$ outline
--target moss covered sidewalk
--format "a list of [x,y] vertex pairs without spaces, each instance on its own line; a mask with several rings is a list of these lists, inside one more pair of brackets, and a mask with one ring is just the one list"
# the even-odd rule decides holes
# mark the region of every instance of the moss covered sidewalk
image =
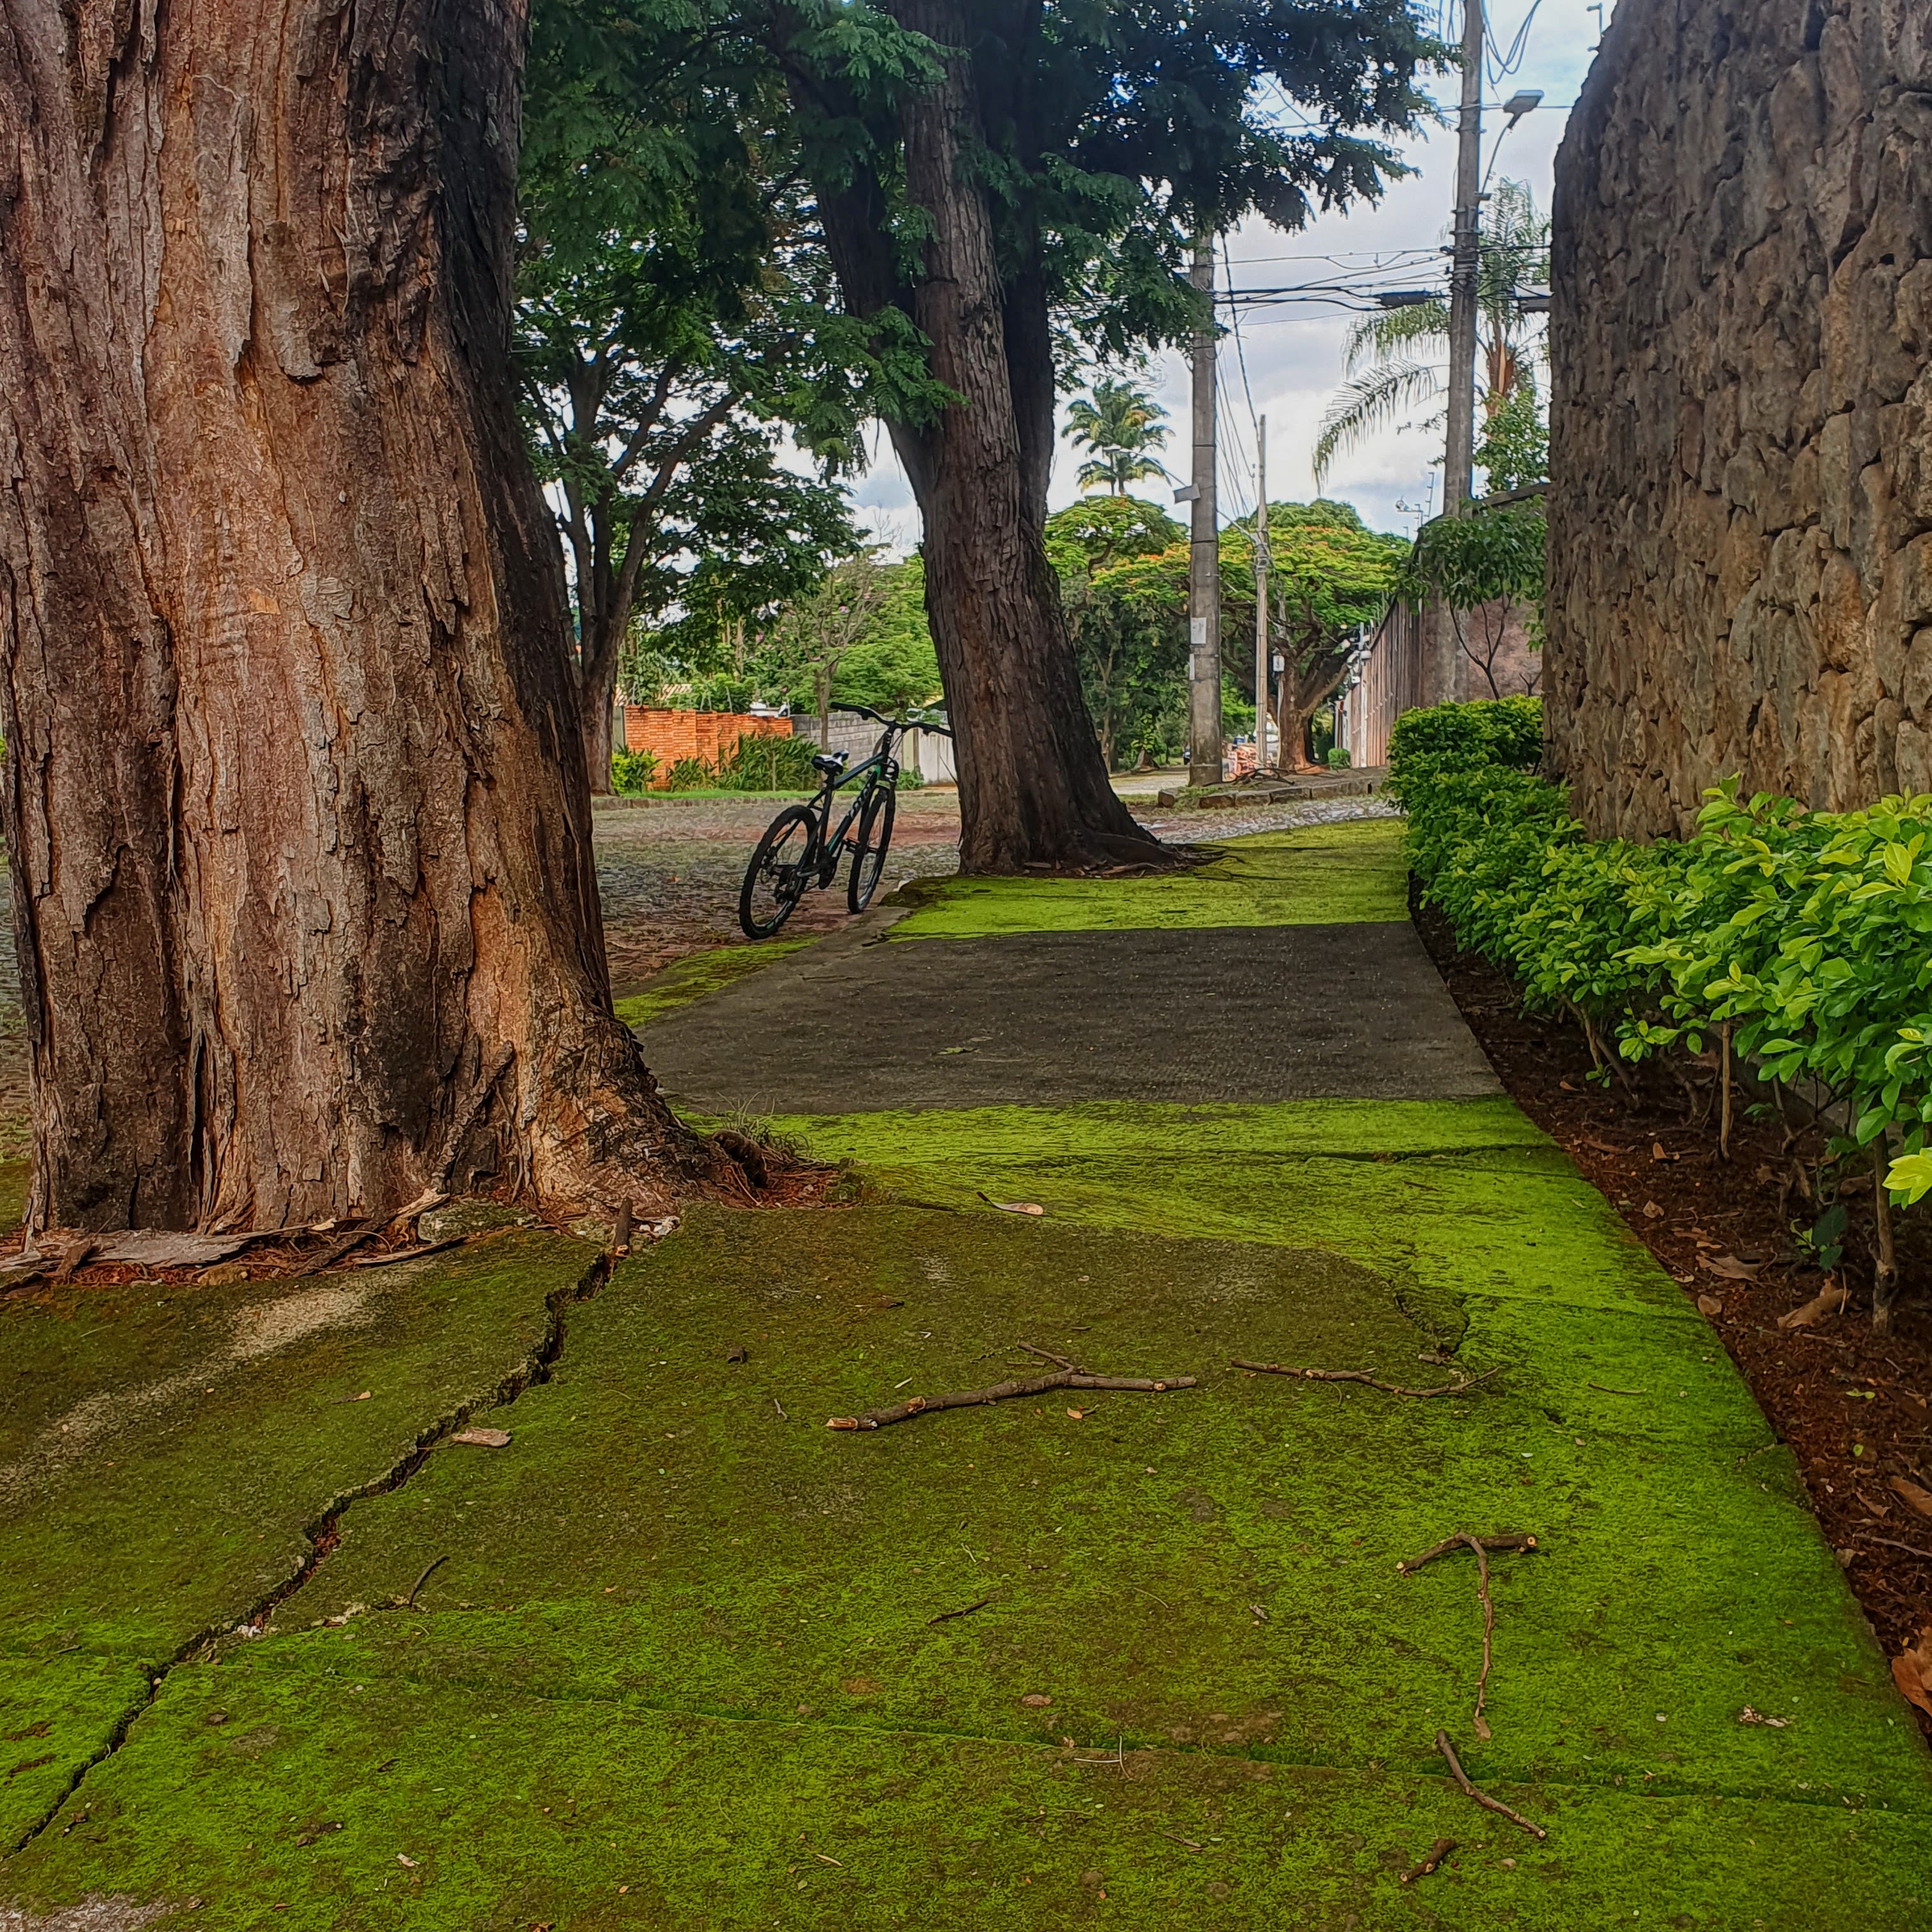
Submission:
[[[1130,1096],[894,1108],[862,1079],[837,1110],[798,1108],[778,1123],[864,1182],[859,1204],[790,1216],[709,1210],[611,1273],[592,1247],[518,1231],[374,1277],[11,1301],[0,1311],[1,1918],[116,1898],[99,1926],[504,1928],[1003,1926],[1914,1928],[1932,1921],[1932,1763],[1762,1417],[1693,1306],[1509,1102],[1425,1057],[1404,1092],[1354,1091],[1331,1062],[1327,1091],[1178,1100],[1158,1064]],[[1052,943],[1076,976],[1126,932],[1238,958],[1232,934],[1306,934],[1305,954],[1266,954],[1285,1010],[1339,1003],[1297,960],[1333,961],[1364,922],[1401,944],[1400,852],[1389,826],[1350,828],[1298,875],[1293,841],[1244,843],[1189,880],[929,888],[884,944],[773,956],[749,977],[692,970],[640,1016],[668,1063],[732,1000],[850,1001],[855,971],[888,978],[932,950]],[[1195,1379],[1156,1393],[1064,1389],[855,1432],[824,1425],[887,1402],[1048,1372],[1050,1354],[1108,1376]],[[1486,1741],[1472,1721],[1484,1634],[1472,1556],[1396,1568],[1456,1532],[1534,1533],[1537,1550],[1489,1559],[1496,1621]],[[1238,1370],[1238,1360],[1359,1371],[1405,1388],[1472,1384],[1427,1400]],[[1085,989],[1128,1034],[1163,993],[1156,975]],[[1432,1745],[1442,1728],[1474,1782],[1547,1832],[1535,1839],[1465,1797]],[[1438,1870],[1404,1881],[1441,1838],[1456,1844]]]

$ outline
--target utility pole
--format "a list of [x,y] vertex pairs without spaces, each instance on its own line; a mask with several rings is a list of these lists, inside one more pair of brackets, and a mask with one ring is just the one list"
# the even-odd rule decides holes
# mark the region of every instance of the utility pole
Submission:
[[[1268,602],[1270,560],[1267,514],[1266,454],[1267,418],[1264,413],[1259,417],[1257,428],[1258,499],[1256,521],[1255,555],[1256,620],[1255,652],[1255,686],[1256,712],[1256,776],[1268,768],[1270,662]],[[1276,766],[1278,770],[1286,758],[1286,748],[1277,735]]]
[[1463,0],[1465,16],[1462,52],[1462,80],[1450,281],[1450,362],[1444,489],[1444,514],[1457,516],[1470,496],[1473,459],[1480,158],[1480,99],[1484,33],[1484,0]]
[[1203,298],[1206,318],[1193,334],[1191,353],[1192,449],[1190,594],[1191,785],[1216,784],[1222,777],[1220,650],[1220,573],[1216,511],[1216,345],[1212,305],[1214,267],[1212,234],[1204,231],[1196,239],[1190,280]]

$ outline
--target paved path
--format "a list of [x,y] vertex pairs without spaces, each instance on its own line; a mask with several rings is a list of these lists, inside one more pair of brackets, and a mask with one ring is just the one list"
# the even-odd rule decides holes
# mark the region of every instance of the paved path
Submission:
[[[775,1106],[777,1128],[853,1166],[854,1204],[805,1216],[708,1210],[606,1280],[590,1246],[514,1231],[412,1273],[8,1307],[0,1411],[1,1736],[1,1894],[38,1914],[104,1896],[88,1924],[222,1928],[1298,1927],[1916,1928],[1932,1921],[1932,1765],[1778,1444],[1694,1306],[1493,1084],[1414,961],[1395,845],[1377,830],[1241,847],[1187,880],[925,889],[905,917],[658,988],[642,1036],[669,1083],[698,1100]],[[826,1418],[1047,1370],[1041,1351],[1162,1391],[1054,1391],[847,1432]],[[1400,1576],[1396,1564],[1461,1530],[1534,1532],[1537,1550],[1489,1559],[1496,1627],[1483,1734],[1472,1710],[1484,1646],[1474,1561],[1462,1551]],[[1433,1400],[1240,1370],[1240,1360],[1366,1372],[1399,1388],[1470,1385]],[[1477,1782],[1548,1832],[1535,1839],[1466,1798],[1432,1747],[1441,1729]],[[1441,1838],[1456,1844],[1439,1870],[1402,1880]],[[508,1432],[499,1448],[459,1442],[467,1422]]]

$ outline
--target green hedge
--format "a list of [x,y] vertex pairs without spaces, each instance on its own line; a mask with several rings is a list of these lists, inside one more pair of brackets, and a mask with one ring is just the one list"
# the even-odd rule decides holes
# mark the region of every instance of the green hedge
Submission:
[[1678,1048],[1698,1054],[1720,1029],[1765,1080],[1810,1083],[1845,1106],[1851,1132],[1832,1148],[1840,1156],[1862,1148],[1886,1165],[1892,1199],[1910,1204],[1932,1190],[1932,796],[1887,798],[1860,812],[1825,814],[1768,794],[1741,799],[1734,779],[1710,791],[1691,838],[1642,844],[1587,838],[1561,790],[1532,769],[1541,753],[1540,706],[1535,700],[1510,699],[1409,712],[1391,734],[1389,788],[1408,814],[1406,853],[1426,900],[1442,910],[1459,940],[1516,980],[1530,1005],[1568,1010],[1584,1024],[1602,1078],[1610,1042],[1628,1060]]

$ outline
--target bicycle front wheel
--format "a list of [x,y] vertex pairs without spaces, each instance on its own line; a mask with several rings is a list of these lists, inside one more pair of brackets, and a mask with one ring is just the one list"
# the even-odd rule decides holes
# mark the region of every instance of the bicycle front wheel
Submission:
[[767,827],[752,856],[742,882],[739,904],[739,923],[747,938],[757,940],[776,934],[790,915],[806,889],[811,874],[806,862],[814,842],[814,819],[808,807],[794,805],[780,812]]
[[874,791],[862,810],[858,825],[848,888],[848,910],[854,914],[863,910],[871,901],[883,871],[892,835],[895,807],[895,794],[890,788],[882,786]]

